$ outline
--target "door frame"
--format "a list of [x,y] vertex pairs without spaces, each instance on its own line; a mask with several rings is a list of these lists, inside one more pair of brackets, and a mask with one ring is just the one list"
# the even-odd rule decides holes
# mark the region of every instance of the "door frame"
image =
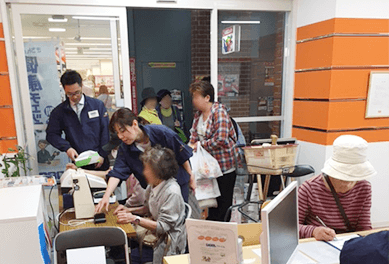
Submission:
[[[36,149],[34,129],[26,129],[34,127],[33,119],[31,111],[31,106],[25,57],[24,46],[22,31],[21,15],[25,14],[34,15],[62,15],[112,17],[118,17],[120,34],[122,72],[127,74],[123,74],[123,87],[129,87],[129,89],[123,89],[124,99],[120,99],[120,85],[119,62],[118,51],[113,45],[117,44],[117,39],[113,39],[116,35],[115,21],[111,22],[110,29],[114,31],[111,39],[112,49],[112,55],[113,71],[115,87],[115,98],[119,99],[117,102],[127,107],[131,108],[132,104],[131,99],[131,90],[129,74],[129,54],[128,43],[127,24],[126,7],[112,7],[108,8],[100,7],[59,6],[54,7],[49,5],[21,4],[13,4],[11,7],[13,24],[15,35],[15,45],[17,57],[17,68],[19,76],[19,81],[20,101],[22,105],[23,120],[25,131],[25,142],[21,142],[18,138],[18,144],[27,147],[29,153],[36,153]],[[31,162],[32,174],[38,174],[38,167],[37,162]]]

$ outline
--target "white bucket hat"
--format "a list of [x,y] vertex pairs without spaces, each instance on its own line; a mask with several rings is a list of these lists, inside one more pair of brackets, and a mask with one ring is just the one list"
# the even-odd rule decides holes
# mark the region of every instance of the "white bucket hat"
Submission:
[[371,164],[367,159],[367,152],[368,144],[366,140],[358,136],[352,135],[341,135],[333,142],[333,150],[332,157],[326,161],[324,167],[321,171],[329,176],[339,180],[350,181],[358,181],[366,179],[377,174],[377,173]]

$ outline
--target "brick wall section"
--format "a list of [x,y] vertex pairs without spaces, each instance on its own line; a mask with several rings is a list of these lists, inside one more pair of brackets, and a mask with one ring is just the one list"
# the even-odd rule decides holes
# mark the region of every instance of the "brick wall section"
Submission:
[[[239,93],[238,97],[218,96],[222,103],[232,110],[228,113],[233,117],[240,117],[268,115],[268,111],[256,111],[250,114],[250,105],[254,111],[258,104],[258,97],[265,96],[274,96],[274,106],[272,115],[281,115],[282,81],[282,65],[284,42],[284,14],[278,12],[276,22],[276,30],[275,34],[262,36],[256,44],[251,40],[241,39],[241,52],[222,55],[220,48],[218,48],[218,71],[221,74],[235,74],[239,76]],[[191,58],[192,58],[192,80],[195,80],[196,76],[208,76],[210,73],[210,11],[202,10],[196,10],[191,13],[192,25]],[[280,134],[280,121],[274,122],[248,123],[240,123],[242,131],[245,136],[247,141],[249,140],[249,129],[263,133],[269,133]],[[265,79],[265,64],[274,63],[274,86],[264,87]],[[257,55],[252,55],[256,48],[251,46],[258,45]],[[218,47],[221,46],[221,39],[219,35]],[[250,32],[242,32],[242,34],[250,35]],[[246,27],[242,27],[243,30],[250,30]]]
[[[13,148],[17,145],[16,134],[15,120],[13,111],[11,91],[8,70],[7,57],[6,59],[5,41],[0,39],[0,95],[0,118],[1,122],[0,129],[0,153],[4,153],[8,152],[8,148]],[[4,39],[3,28],[2,23],[0,23],[0,38]]]
[[202,76],[206,76],[210,75],[210,11],[206,10],[192,10],[191,13],[191,64],[192,80],[195,80],[196,76],[200,75]]
[[[274,106],[273,111],[275,116],[281,115],[282,83],[283,56],[284,44],[284,14],[278,12],[276,22],[276,36],[275,43],[274,66],[274,103],[273,101]],[[280,122],[271,122],[271,127],[273,134],[280,135]]]

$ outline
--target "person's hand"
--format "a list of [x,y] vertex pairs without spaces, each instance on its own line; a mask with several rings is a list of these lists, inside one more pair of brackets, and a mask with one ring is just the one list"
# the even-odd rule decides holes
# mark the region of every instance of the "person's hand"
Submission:
[[316,240],[331,241],[335,238],[336,234],[334,230],[330,228],[326,227],[316,227],[313,232],[313,236]]
[[193,149],[193,152],[196,152],[197,150],[197,142],[196,142],[192,144],[190,143],[187,145]]
[[69,158],[73,161],[78,157],[78,155],[77,151],[73,148],[69,148],[66,152]]
[[109,196],[106,196],[105,193],[102,199],[95,207],[95,214],[98,213],[100,213],[105,206],[105,209],[108,213],[109,200]]
[[66,163],[66,170],[71,169],[77,170],[77,166],[76,165],[72,163],[68,163],[67,165]]
[[196,185],[196,181],[194,176],[192,172],[190,179],[189,184],[190,189],[194,192],[192,193],[195,194]]
[[121,211],[117,213],[117,222],[120,224],[126,224],[131,223],[135,220],[136,216],[129,212]]
[[177,119],[174,123],[174,126],[179,127],[180,127],[180,123]]
[[95,164],[95,167],[96,169],[101,167],[102,166],[104,162],[104,158],[100,156],[99,158],[99,162]]
[[116,215],[120,212],[130,212],[129,209],[130,208],[128,208],[123,205],[119,205],[116,209],[113,214]]

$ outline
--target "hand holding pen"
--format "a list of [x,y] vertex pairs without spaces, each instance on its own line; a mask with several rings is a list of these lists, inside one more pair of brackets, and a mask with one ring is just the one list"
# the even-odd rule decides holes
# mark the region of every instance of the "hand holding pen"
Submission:
[[328,241],[337,240],[335,231],[332,229],[327,227],[323,221],[317,216],[316,217],[316,218],[322,226],[323,227],[316,227],[313,232],[313,236],[314,236],[316,240],[321,240]]

